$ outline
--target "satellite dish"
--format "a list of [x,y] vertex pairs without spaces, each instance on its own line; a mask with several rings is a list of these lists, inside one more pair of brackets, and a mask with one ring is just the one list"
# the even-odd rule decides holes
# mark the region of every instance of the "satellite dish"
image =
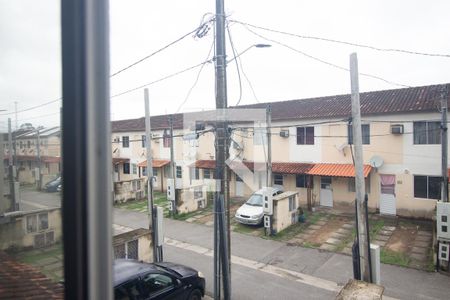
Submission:
[[370,160],[369,162],[372,167],[377,168],[381,167],[382,166],[384,162],[382,158],[379,156],[373,156]]

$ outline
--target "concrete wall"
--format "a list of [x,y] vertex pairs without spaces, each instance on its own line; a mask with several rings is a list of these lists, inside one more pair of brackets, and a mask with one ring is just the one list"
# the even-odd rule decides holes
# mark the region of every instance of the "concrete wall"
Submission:
[[[62,233],[61,216],[59,207],[54,209],[41,209],[36,211],[24,212],[18,215],[9,217],[4,217],[0,219],[0,245],[2,250],[12,247],[23,248],[30,247],[34,247],[34,240],[36,235],[53,231],[54,235],[54,243],[55,243],[61,240]],[[37,229],[37,232],[27,232],[27,216],[35,216],[43,213],[48,213],[48,229],[42,230]]]
[[125,202],[129,200],[133,200],[136,199],[136,195],[140,195],[142,199],[145,195],[144,191],[146,187],[146,179],[140,178],[142,179],[137,179],[126,181],[114,182],[114,202]]
[[[274,206],[273,223],[273,230],[277,233],[296,223],[298,219],[297,209],[299,204],[298,198],[298,194],[292,191],[288,191],[276,196],[273,201]],[[289,210],[289,197],[295,196],[295,202],[293,210]],[[292,222],[292,214],[295,214],[295,218],[294,222]]]
[[[178,213],[186,213],[198,210],[199,206],[198,201],[202,201],[205,208],[208,204],[207,193],[207,185],[196,185],[188,188],[184,188],[177,191],[178,203],[177,209]],[[202,190],[202,195],[199,197],[195,195],[195,190]]]

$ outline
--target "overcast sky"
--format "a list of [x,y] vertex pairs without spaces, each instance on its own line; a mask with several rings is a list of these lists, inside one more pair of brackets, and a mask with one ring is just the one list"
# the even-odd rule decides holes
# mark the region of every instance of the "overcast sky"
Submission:
[[[450,54],[450,1],[361,1],[311,1],[225,0],[225,9],[229,19],[301,35],[315,36],[376,46],[382,48],[396,48],[423,52]],[[8,116],[15,120],[14,109],[15,100],[19,111],[59,98],[61,94],[60,16],[59,1],[12,0],[0,0],[0,109],[8,110],[0,113],[0,131],[5,131]],[[349,93],[350,83],[348,72],[326,65],[280,45],[256,36],[240,24],[230,23],[230,31],[237,54],[257,43],[272,44],[270,48],[252,48],[240,57],[245,77],[241,72],[242,97],[241,104],[295,99]],[[131,1],[112,0],[110,4],[111,74],[116,71],[151,53],[196,28],[204,15],[215,11],[215,0]],[[360,72],[374,75],[399,84],[417,86],[449,82],[450,58],[383,52],[313,40],[302,39],[255,29],[261,35],[338,66],[349,67],[349,53],[357,51]],[[213,29],[205,37],[198,39],[191,35],[155,56],[111,78],[111,95],[140,86],[205,61],[213,41]],[[188,99],[185,98],[198,77],[199,68],[149,86],[152,115],[214,108],[214,66],[206,63]],[[112,120],[143,117],[143,93],[142,89],[111,99]],[[59,102],[18,114],[18,124],[29,122],[35,125],[59,125]],[[228,66],[228,105],[235,105],[239,97],[239,83],[234,60]],[[360,91],[400,88],[394,84],[360,76]],[[233,58],[231,45],[227,42],[227,56]],[[251,91],[248,79],[252,84],[255,95]]]

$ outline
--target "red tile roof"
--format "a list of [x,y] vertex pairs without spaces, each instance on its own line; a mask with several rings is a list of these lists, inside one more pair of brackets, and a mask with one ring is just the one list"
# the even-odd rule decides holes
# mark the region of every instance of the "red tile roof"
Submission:
[[128,158],[121,158],[113,157],[112,160],[113,164],[120,164],[125,163],[130,161],[130,159]]
[[[436,111],[436,106],[439,102],[441,89],[445,87],[450,90],[450,84],[435,85],[397,89],[360,93],[361,111],[361,115],[367,115],[393,113],[408,113],[422,111]],[[238,106],[237,108],[264,108],[270,104],[272,109],[272,121],[326,118],[347,117],[351,116],[351,94],[339,95],[311,98],[298,100],[294,100]]]
[[[168,160],[153,159],[152,162],[152,167],[155,168],[160,168],[164,166],[169,164],[171,162]],[[147,160],[141,162],[137,165],[140,167],[146,167],[147,165]]]
[[18,262],[4,252],[0,250],[0,259],[1,263],[0,274],[0,299],[64,299],[64,286],[53,282],[35,268],[26,264]]
[[[350,164],[338,164],[324,163],[320,163],[315,165],[306,173],[310,175],[321,176],[344,177],[355,177],[354,165]],[[370,165],[364,165],[363,174],[364,172],[364,178],[368,176],[372,168]]]
[[[276,173],[291,174],[306,174],[307,171],[312,168],[313,164],[307,163],[299,163],[277,162],[272,162],[272,172]],[[190,167],[200,168],[207,169],[215,169],[216,165],[216,160],[198,160],[189,166]],[[262,170],[267,166],[263,163],[258,163],[260,162],[255,163],[252,161],[243,161],[242,163],[251,170],[254,170],[256,164],[256,169],[260,169]],[[233,161],[230,165],[232,169],[241,167],[240,166],[239,162]]]
[[[361,109],[362,115],[371,115],[391,113],[406,113],[432,111],[436,111],[436,104],[439,103],[440,95],[440,90],[444,87],[450,88],[450,84],[435,85],[407,88],[376,91],[360,93]],[[282,101],[237,106],[232,108],[266,108],[270,103],[272,110],[272,120],[276,121],[310,119],[346,118],[351,115],[351,94],[338,95]],[[145,118],[122,120],[112,122],[112,132],[141,131],[145,131]],[[151,126],[153,130],[169,128],[168,115],[151,116]],[[182,128],[183,118],[184,114],[174,114],[174,128]]]

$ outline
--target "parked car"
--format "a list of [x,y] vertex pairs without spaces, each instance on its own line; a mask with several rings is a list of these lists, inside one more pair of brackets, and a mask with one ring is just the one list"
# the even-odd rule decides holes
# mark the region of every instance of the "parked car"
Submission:
[[184,265],[166,262],[154,263],[149,263],[139,262],[135,260],[117,259],[114,264],[114,296],[116,300],[129,299],[162,299],[199,300],[204,296],[205,290],[205,279],[202,273]]
[[57,178],[47,183],[44,187],[44,191],[49,192],[57,192],[58,186],[61,185],[61,177],[57,177]]
[[62,185],[60,185],[62,184],[58,185],[57,190],[59,192],[63,191],[62,190]]
[[[263,221],[263,215],[264,217],[263,208],[263,189],[260,189],[252,194],[248,200],[237,210],[235,216],[235,220],[240,223],[248,225],[261,225]],[[282,187],[276,186],[271,187],[273,196],[283,193]]]

